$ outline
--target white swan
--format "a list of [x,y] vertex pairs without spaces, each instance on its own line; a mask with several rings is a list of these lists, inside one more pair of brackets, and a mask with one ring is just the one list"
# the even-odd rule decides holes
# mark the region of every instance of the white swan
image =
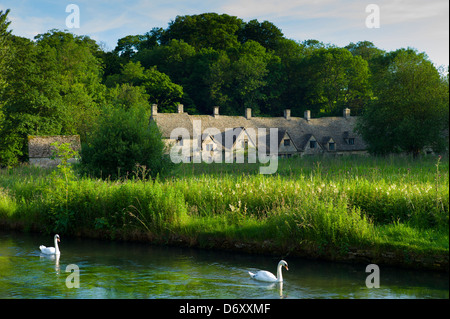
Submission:
[[58,234],[57,233],[54,237],[54,243],[55,247],[47,247],[43,245],[42,245],[39,247],[41,251],[43,254],[52,255],[59,255],[60,253],[59,246],[58,248],[58,243],[60,240],[60,238]]
[[259,271],[255,274],[256,273],[249,272],[249,274],[253,279],[261,281],[270,282],[281,282],[283,281],[282,272],[281,268],[284,266],[288,271],[288,265],[286,261],[282,260],[278,263],[277,270],[277,276],[275,277],[271,272],[265,271]]

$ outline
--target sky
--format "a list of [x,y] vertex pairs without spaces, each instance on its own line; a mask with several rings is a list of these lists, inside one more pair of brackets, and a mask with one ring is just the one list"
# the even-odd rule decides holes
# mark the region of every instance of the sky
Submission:
[[[67,30],[78,35],[87,35],[101,44],[103,49],[109,51],[114,49],[118,39],[128,35],[144,34],[155,27],[167,28],[170,21],[174,20],[177,15],[190,15],[211,12],[236,16],[247,22],[255,18],[261,22],[266,20],[271,22],[281,29],[285,37],[298,41],[313,39],[343,47],[352,42],[371,41],[379,48],[388,51],[410,47],[426,53],[431,61],[438,67],[449,65],[449,0],[443,0],[298,0],[111,0],[0,0],[0,10],[12,9],[8,17],[11,22],[10,27],[13,34],[33,39],[35,35],[46,32],[51,29]],[[75,4],[79,9],[79,28],[74,27],[71,23],[74,12],[65,10],[69,4]],[[379,28],[369,27],[375,22],[378,13]],[[370,4],[374,4],[378,10],[371,9]]]

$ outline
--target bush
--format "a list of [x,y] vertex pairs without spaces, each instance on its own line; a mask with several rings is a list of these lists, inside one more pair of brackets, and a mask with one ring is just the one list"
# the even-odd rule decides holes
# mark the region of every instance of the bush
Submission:
[[88,134],[86,143],[83,143],[81,153],[81,166],[82,170],[90,175],[97,177],[114,179],[126,176],[133,173],[140,178],[145,178],[150,176],[154,177],[161,172],[170,168],[171,162],[166,159],[164,142],[162,141],[161,134],[155,122],[149,122],[149,117],[144,109],[136,108],[125,110],[121,108],[113,108],[106,111],[97,126],[89,136]]

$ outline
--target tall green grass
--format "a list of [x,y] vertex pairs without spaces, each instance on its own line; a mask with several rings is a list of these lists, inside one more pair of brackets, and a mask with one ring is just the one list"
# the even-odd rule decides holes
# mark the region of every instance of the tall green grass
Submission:
[[73,234],[89,231],[111,236],[122,236],[139,233],[161,239],[171,236],[178,236],[190,241],[207,245],[212,240],[272,243],[281,247],[311,247],[344,250],[348,247],[391,247],[423,252],[436,251],[448,254],[449,210],[449,178],[448,159],[440,160],[436,157],[427,157],[416,160],[406,157],[375,158],[369,157],[345,157],[339,158],[314,157],[280,160],[277,175],[260,175],[258,164],[185,164],[178,166],[173,175],[150,180],[134,178],[112,181],[81,177],[63,182],[50,171],[26,167],[0,171],[0,219],[4,224],[19,223],[24,227],[50,232]]

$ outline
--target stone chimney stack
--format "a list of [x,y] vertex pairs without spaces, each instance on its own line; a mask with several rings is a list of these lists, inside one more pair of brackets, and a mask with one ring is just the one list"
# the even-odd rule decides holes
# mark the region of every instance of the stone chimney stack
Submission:
[[346,118],[350,118],[350,110],[349,108],[345,108],[343,111],[343,117]]
[[304,116],[305,120],[309,121],[311,119],[311,115],[310,110],[306,110],[304,113]]
[[289,109],[285,109],[284,111],[284,115],[285,119],[289,120],[291,117],[291,110]]
[[151,117],[156,116],[158,112],[157,111],[157,104],[152,104],[151,111]]
[[178,113],[183,113],[184,112],[184,108],[183,104],[178,104]]
[[246,108],[245,113],[245,117],[246,119],[250,119],[251,117],[251,108]]
[[213,111],[213,115],[214,117],[218,117],[219,115],[219,106],[214,106]]

